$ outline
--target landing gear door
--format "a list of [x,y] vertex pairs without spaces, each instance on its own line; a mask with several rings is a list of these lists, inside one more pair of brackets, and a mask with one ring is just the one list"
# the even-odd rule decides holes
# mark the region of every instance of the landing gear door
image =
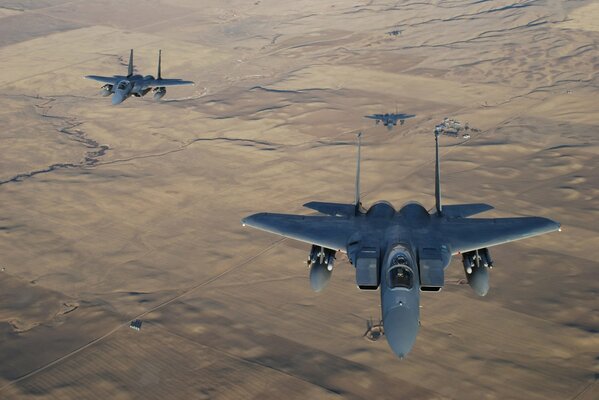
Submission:
[[356,282],[359,288],[363,290],[376,290],[380,283],[379,249],[375,247],[363,247],[357,255],[355,263],[356,271]]
[[446,264],[440,248],[420,248],[419,255],[419,267],[421,290],[428,291],[439,291],[444,285],[444,269]]

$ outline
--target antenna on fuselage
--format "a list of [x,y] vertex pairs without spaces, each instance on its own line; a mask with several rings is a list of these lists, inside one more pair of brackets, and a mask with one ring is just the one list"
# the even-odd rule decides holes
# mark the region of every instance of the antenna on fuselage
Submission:
[[442,210],[440,188],[440,167],[439,152],[439,148],[438,139],[441,132],[439,128],[440,127],[436,127],[434,132],[435,138],[435,203],[437,214],[440,215],[442,214]]
[[361,212],[360,189],[360,165],[361,159],[360,155],[361,149],[361,140],[362,132],[359,132],[357,136],[358,140],[357,163],[356,177],[355,184],[355,212],[357,216]]
[[156,79],[162,79],[161,76],[161,50],[159,50],[158,64],[157,77]]
[[132,76],[133,74],[133,48],[132,50],[131,48],[130,53],[128,68],[128,74],[127,76],[128,78]]

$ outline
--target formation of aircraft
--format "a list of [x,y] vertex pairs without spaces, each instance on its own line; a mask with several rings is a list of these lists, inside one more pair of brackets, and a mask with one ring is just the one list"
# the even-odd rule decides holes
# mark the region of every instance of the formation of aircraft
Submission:
[[164,79],[161,75],[161,50],[159,50],[157,76],[156,78],[151,75],[142,76],[134,73],[133,56],[133,50],[131,48],[128,67],[128,72],[126,76],[120,75],[115,75],[110,77],[94,75],[88,75],[84,77],[103,83],[102,92],[103,96],[113,95],[112,100],[113,105],[119,104],[131,96],[140,97],[145,96],[148,92],[153,91],[155,100],[160,100],[166,93],[166,87],[171,86],[193,85],[195,82],[179,79]]
[[357,167],[354,204],[345,204],[313,201],[303,205],[322,214],[309,216],[288,214],[259,213],[244,218],[241,224],[312,245],[308,259],[310,283],[313,290],[321,291],[330,280],[337,252],[345,253],[354,267],[357,286],[363,290],[380,290],[382,317],[384,334],[392,351],[401,358],[405,357],[414,345],[420,324],[419,317],[420,292],[438,292],[444,285],[444,272],[454,255],[461,256],[468,283],[478,295],[485,296],[489,288],[489,270],[493,265],[489,247],[559,230],[560,224],[549,219],[540,217],[492,218],[469,218],[494,207],[482,203],[442,205],[440,187],[439,131],[435,130],[435,208],[431,213],[419,203],[411,202],[397,210],[387,201],[378,201],[366,210],[360,201],[360,134],[358,140]]
[[395,113],[376,114],[365,116],[365,118],[375,119],[377,126],[381,121],[390,131],[395,125],[396,127],[398,120],[400,123],[400,125],[403,125],[406,119],[415,117],[415,115],[413,114]]
[[[440,180],[439,137],[442,132],[438,127],[435,131],[435,207],[430,212],[419,203],[409,202],[397,210],[387,201],[378,201],[365,210],[360,200],[360,168],[361,134],[358,135],[357,162],[354,204],[312,201],[303,205],[321,215],[304,215],[260,213],[242,219],[244,225],[310,244],[311,248],[308,258],[310,286],[317,292],[323,290],[330,280],[338,251],[344,253],[355,268],[356,285],[362,290],[380,290],[382,319],[380,324],[368,323],[366,337],[374,341],[384,334],[392,351],[401,358],[405,357],[414,345],[420,324],[420,292],[439,292],[444,285],[444,271],[449,265],[453,256],[460,255],[468,283],[478,296],[485,296],[489,289],[489,272],[493,264],[488,248],[493,246],[559,230],[560,224],[549,219],[540,217],[492,218],[470,218],[494,207],[482,203],[441,205]],[[142,97],[152,90],[157,101],[165,95],[167,86],[192,85],[192,81],[161,78],[161,50],[159,54],[157,77],[134,74],[133,53],[131,49],[127,74],[109,77],[90,75],[85,77],[104,83],[103,96],[113,95],[111,104],[119,104],[131,96]],[[381,122],[390,129],[416,115],[397,113],[364,116]]]

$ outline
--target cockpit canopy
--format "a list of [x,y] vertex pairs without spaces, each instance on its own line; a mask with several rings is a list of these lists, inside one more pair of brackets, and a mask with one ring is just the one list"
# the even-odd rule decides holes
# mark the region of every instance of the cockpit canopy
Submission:
[[121,90],[125,90],[129,85],[129,81],[127,81],[123,80],[118,83],[117,89]]
[[398,254],[392,259],[388,274],[388,284],[390,288],[402,288],[411,289],[413,286],[413,273],[411,269],[408,265],[408,261],[406,256],[402,254]]

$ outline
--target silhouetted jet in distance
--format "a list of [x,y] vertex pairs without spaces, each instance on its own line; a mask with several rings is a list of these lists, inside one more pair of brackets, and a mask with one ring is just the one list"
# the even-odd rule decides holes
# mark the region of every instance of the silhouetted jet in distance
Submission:
[[172,86],[193,85],[195,82],[178,79],[164,79],[161,75],[161,49],[159,51],[157,77],[155,78],[151,75],[143,76],[138,74],[134,74],[133,55],[133,49],[131,49],[128,67],[128,72],[127,76],[117,75],[110,77],[91,75],[85,76],[85,78],[101,82],[105,84],[102,88],[102,95],[105,97],[112,94],[112,105],[120,104],[130,96],[141,97],[145,96],[149,91],[153,91],[155,100],[160,100],[166,93],[166,86]]
[[489,288],[489,270],[493,264],[488,248],[494,246],[558,230],[561,224],[541,217],[489,218],[469,218],[474,215],[492,209],[490,205],[477,203],[473,204],[441,205],[440,186],[439,131],[435,130],[435,209],[431,212],[416,202],[407,203],[397,212],[389,202],[383,201],[376,202],[367,210],[363,208],[360,199],[360,134],[358,142],[355,200],[353,204],[310,202],[303,205],[324,215],[302,215],[259,213],[243,218],[242,224],[313,245],[308,258],[310,284],[313,290],[321,291],[330,280],[337,251],[344,252],[354,267],[357,286],[363,290],[380,290],[384,334],[393,352],[402,359],[414,346],[419,327],[419,303],[421,291],[438,292],[444,285],[444,271],[449,265],[453,255],[460,255],[468,283],[478,295],[485,296]]
[[390,130],[395,126],[396,126],[398,121],[400,121],[400,125],[403,125],[406,119],[415,117],[415,115],[413,114],[395,113],[376,114],[365,116],[365,118],[375,119],[377,126],[381,122]]

